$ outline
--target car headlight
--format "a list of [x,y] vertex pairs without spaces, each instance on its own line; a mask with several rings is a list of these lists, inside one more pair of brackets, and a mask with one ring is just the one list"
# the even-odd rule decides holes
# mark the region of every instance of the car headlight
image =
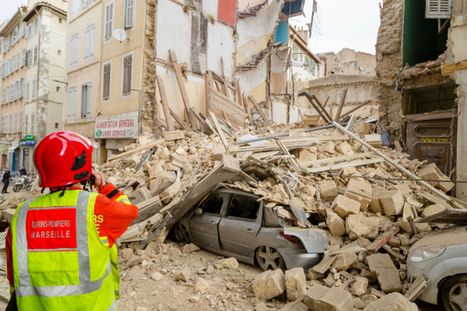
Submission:
[[446,248],[445,247],[435,248],[429,247],[431,248],[424,248],[422,247],[415,250],[414,250],[412,254],[410,254],[409,259],[413,262],[424,262],[442,255]]

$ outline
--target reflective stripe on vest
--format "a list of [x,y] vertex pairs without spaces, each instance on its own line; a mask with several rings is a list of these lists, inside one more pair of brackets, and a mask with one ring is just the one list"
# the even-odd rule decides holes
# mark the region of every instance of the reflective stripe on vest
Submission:
[[[87,294],[99,290],[104,280],[111,272],[111,267],[110,260],[104,276],[91,282],[91,272],[89,256],[89,252],[87,222],[88,201],[90,196],[89,192],[80,191],[78,197],[76,206],[44,207],[34,208],[29,207],[34,200],[30,200],[25,203],[19,208],[15,226],[16,236],[16,249],[18,269],[19,281],[20,286],[15,288],[16,297],[26,297],[32,295],[43,297],[55,297]],[[76,217],[76,248],[68,249],[53,249],[53,251],[62,250],[76,251],[78,256],[79,274],[79,285],[46,286],[31,286],[28,265],[28,252],[43,251],[49,251],[42,249],[28,249],[26,226],[27,212],[35,210],[44,210],[47,209],[51,210],[58,209],[75,209]],[[115,309],[111,306],[108,310],[116,310]]]

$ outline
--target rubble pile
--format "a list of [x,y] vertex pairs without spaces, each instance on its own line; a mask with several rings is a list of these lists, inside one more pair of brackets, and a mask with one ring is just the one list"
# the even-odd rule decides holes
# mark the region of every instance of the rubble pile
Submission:
[[[330,244],[322,261],[307,272],[308,285],[304,286],[302,273],[295,271],[265,271],[252,284],[251,289],[258,300],[269,300],[283,294],[291,300],[304,298],[303,303],[312,310],[344,310],[361,309],[391,293],[406,293],[410,285],[406,279],[407,269],[405,261],[411,245],[421,238],[437,228],[418,221],[447,209],[453,204],[465,204],[453,200],[447,201],[437,193],[431,192],[416,180],[408,178],[395,165],[399,165],[422,178],[444,194],[455,186],[435,165],[409,159],[407,154],[383,146],[371,136],[369,145],[375,147],[393,162],[385,161],[361,143],[335,128],[312,131],[300,124],[256,129],[247,128],[230,135],[206,135],[194,132],[182,135],[177,140],[145,141],[154,148],[130,153],[141,148],[141,144],[128,145],[122,150],[130,154],[108,162],[99,168],[108,180],[113,182],[143,209],[152,206],[152,212],[129,228],[119,242],[145,242],[153,248],[159,247],[167,234],[167,216],[175,205],[180,203],[193,186],[217,167],[224,165],[234,166],[250,177],[240,181],[224,181],[224,186],[252,192],[279,216],[284,226],[319,228],[329,230]],[[354,130],[362,137],[371,133],[365,132],[368,127],[357,122]],[[270,135],[274,138],[246,143],[240,142]],[[189,278],[189,273],[182,271],[179,279]],[[397,303],[399,296],[391,296]],[[291,205],[302,209],[292,209]]]

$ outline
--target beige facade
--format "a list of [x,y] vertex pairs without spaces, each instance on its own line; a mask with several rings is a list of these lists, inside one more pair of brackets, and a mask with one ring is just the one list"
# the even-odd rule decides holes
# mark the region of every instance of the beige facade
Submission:
[[[109,137],[106,130],[95,132],[96,125],[105,120],[116,120],[129,118],[139,124],[138,120],[142,82],[143,55],[145,19],[136,17],[145,16],[146,6],[144,1],[127,1],[107,0],[88,2],[84,9],[82,1],[72,0],[69,11],[68,40],[67,80],[68,84],[67,103],[64,108],[65,122],[65,129],[75,131],[90,138],[94,138],[98,140],[100,147],[95,161],[102,162],[122,145],[126,144],[134,137],[138,135],[138,131],[123,134],[119,131],[112,132]],[[126,33],[126,39],[121,41],[114,38],[114,32],[118,28]]]
[[354,49],[344,48],[337,54],[333,52],[321,53],[317,55],[322,61],[326,63],[326,75],[335,74],[368,74],[372,75],[376,73],[376,59],[375,55],[363,52],[352,50]]

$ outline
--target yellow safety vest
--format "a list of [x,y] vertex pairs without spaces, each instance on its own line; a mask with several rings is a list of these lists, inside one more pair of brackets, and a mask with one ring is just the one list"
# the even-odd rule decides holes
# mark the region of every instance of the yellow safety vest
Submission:
[[79,190],[65,190],[63,197],[59,196],[62,191],[55,192],[26,202],[18,207],[11,224],[13,265],[14,269],[14,289],[19,310],[44,311],[66,310],[71,311],[107,311],[117,310],[116,301],[119,297],[118,293],[120,280],[118,269],[116,246],[108,247],[108,241],[104,238],[100,238],[96,230],[94,222],[94,206],[98,194]]

